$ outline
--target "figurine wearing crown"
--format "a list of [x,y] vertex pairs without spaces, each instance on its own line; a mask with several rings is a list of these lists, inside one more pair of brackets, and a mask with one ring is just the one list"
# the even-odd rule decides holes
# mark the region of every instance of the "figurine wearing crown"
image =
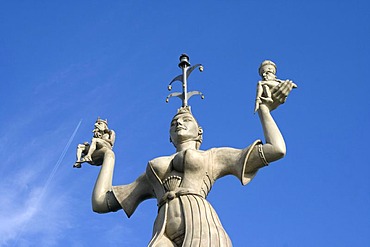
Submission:
[[260,140],[255,141],[245,148],[231,148],[225,147],[200,150],[202,139],[203,131],[191,111],[187,101],[192,95],[201,94],[200,92],[187,92],[187,79],[194,67],[202,68],[200,64],[191,67],[187,55],[181,55],[179,67],[183,70],[183,74],[175,78],[171,83],[176,80],[182,82],[183,93],[173,93],[167,97],[178,96],[182,101],[182,105],[171,121],[169,133],[171,141],[177,150],[171,155],[159,157],[149,161],[144,172],[132,183],[126,185],[112,186],[112,179],[114,168],[114,155],[109,152],[104,158],[92,195],[92,206],[94,211],[100,213],[112,212],[123,209],[129,218],[134,212],[139,204],[145,200],[155,198],[158,207],[157,216],[154,223],[152,239],[149,244],[150,247],[202,246],[215,247],[232,247],[231,241],[223,227],[220,220],[211,204],[207,201],[207,197],[214,183],[219,179],[228,175],[232,175],[239,179],[243,186],[248,184],[255,176],[259,169],[265,167],[270,163],[284,157],[286,150],[285,142],[281,133],[270,113],[274,109],[281,104],[293,88],[293,83],[289,80],[280,83],[270,89],[269,100],[261,100],[258,106],[258,111],[265,138],[265,144]]
[[[90,144],[86,142],[77,146],[77,160],[73,167],[80,168],[82,163],[87,162],[93,165],[98,165],[102,163],[102,155],[107,150],[112,150],[114,144],[115,138],[115,132],[108,129],[108,124],[107,120],[103,120],[98,118],[95,124],[94,123],[93,137]],[[91,157],[95,156],[94,159]]]

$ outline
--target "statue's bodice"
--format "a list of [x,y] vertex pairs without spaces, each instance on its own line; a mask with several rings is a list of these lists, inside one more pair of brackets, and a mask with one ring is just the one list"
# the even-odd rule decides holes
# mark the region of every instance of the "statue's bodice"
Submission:
[[[211,188],[213,182],[210,177],[211,167],[211,151],[189,150],[191,149],[179,152],[171,156],[161,157],[155,159],[149,162],[149,164],[156,175],[158,181],[150,181],[153,185],[157,184],[157,186],[153,186],[155,190],[158,199],[165,193],[169,191],[175,191],[181,189],[188,189],[188,190],[206,197]],[[156,183],[160,181],[160,184]],[[158,186],[163,188],[157,188]]]

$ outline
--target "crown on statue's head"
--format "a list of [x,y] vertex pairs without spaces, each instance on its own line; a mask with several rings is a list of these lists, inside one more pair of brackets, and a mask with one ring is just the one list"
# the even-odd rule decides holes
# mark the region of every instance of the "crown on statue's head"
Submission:
[[104,120],[99,117],[98,118],[96,121],[96,123],[98,123],[102,122],[106,124],[107,126],[108,124],[107,118],[106,120]]
[[191,107],[189,106],[184,106],[186,107],[181,107],[177,110],[177,114],[176,115],[188,113],[192,114],[191,109]]

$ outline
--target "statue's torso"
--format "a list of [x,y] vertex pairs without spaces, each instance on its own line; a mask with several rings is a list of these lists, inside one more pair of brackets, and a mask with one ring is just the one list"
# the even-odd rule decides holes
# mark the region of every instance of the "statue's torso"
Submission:
[[[181,178],[181,182],[178,187],[194,190],[201,194],[204,181],[208,184],[211,182],[209,177],[211,163],[211,157],[210,150],[204,151],[188,149],[184,151],[179,152],[171,156],[160,157],[150,161],[152,167],[158,178],[162,183],[174,176]],[[204,198],[208,193],[207,188],[204,195]]]
[[[163,204],[167,204],[167,220],[164,227],[167,236],[174,241],[176,240],[181,242],[181,240],[184,236],[185,230],[184,208],[183,208],[179,198],[181,196],[193,195],[197,196],[206,197],[212,185],[208,170],[210,166],[210,151],[189,150],[191,149],[179,152],[171,156],[161,157],[155,159],[149,162],[157,178],[162,184],[158,183],[158,181],[150,181],[153,185],[159,204],[160,210],[163,210]],[[172,193],[175,197],[168,199],[168,195]]]

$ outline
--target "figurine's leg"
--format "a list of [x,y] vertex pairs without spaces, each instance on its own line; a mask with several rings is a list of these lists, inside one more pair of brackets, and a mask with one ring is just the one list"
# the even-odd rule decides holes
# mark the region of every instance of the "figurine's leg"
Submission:
[[76,168],[81,168],[81,163],[85,162],[83,161],[85,160],[81,159],[83,153],[86,153],[88,148],[89,148],[89,144],[85,143],[84,144],[80,144],[77,146],[76,157],[76,163],[72,166]]
[[79,144],[77,147],[77,154],[76,152],[77,160],[76,158],[77,162],[81,162],[81,160],[82,154],[86,147],[87,146],[83,144]]
[[262,84],[261,82],[258,82],[257,87],[256,97],[255,101],[255,105],[254,112],[258,112],[257,111],[259,107],[260,102],[261,103],[260,97],[261,97],[263,93],[263,89]]
[[269,102],[273,102],[272,101],[271,95],[272,96],[269,86],[268,88],[268,85],[263,85],[263,97],[262,97],[265,101]]
[[84,157],[83,160],[86,162],[90,162],[92,161],[92,157],[91,157],[93,153],[96,149],[96,142],[97,144],[96,138],[93,138],[89,147],[88,152]]

